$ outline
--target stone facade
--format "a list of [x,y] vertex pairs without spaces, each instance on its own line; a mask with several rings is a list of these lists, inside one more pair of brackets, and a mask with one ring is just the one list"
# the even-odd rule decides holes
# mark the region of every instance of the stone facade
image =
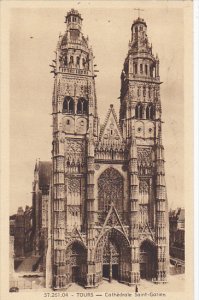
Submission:
[[77,282],[86,287],[97,287],[105,276],[110,281],[114,279],[130,285],[138,284],[142,277],[158,283],[167,281],[168,249],[168,217],[164,165],[164,148],[162,142],[162,131],[159,66],[158,56],[154,57],[147,35],[147,26],[144,20],[139,18],[133,22],[131,30],[131,39],[121,76],[120,115],[118,122],[113,105],[110,106],[104,125],[100,127],[97,111],[97,103],[95,85],[95,74],[93,64],[93,52],[82,32],[82,17],[77,11],[71,10],[66,17],[66,31],[64,35],[59,37],[52,73],[54,74],[54,90],[52,100],[53,132],[52,167],[52,180],[49,192],[48,247],[46,254],[46,285],[56,289],[65,288],[73,282]]

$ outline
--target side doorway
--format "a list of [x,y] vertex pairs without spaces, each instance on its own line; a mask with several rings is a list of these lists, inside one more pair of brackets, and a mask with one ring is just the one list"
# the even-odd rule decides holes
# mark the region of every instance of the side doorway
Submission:
[[154,245],[152,241],[146,240],[142,242],[140,248],[140,275],[141,279],[152,280],[152,278],[154,278],[156,274],[157,256],[157,250],[155,244]]
[[86,281],[87,267],[87,252],[86,248],[80,243],[81,242],[75,241],[67,248],[66,254],[68,265],[70,276],[70,282],[77,283],[81,285],[84,285]]

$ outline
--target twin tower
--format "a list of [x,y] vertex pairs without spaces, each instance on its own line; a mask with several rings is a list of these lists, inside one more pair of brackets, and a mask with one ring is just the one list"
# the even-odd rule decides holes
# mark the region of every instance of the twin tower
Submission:
[[82,32],[82,18],[78,11],[73,9],[67,13],[65,20],[66,30],[64,35],[59,37],[53,69],[54,77],[54,88],[52,102],[53,132],[52,165],[52,176],[49,197],[48,241],[46,257],[46,285],[55,289],[66,288],[74,281],[88,288],[97,287],[105,277],[109,281],[115,280],[130,285],[139,284],[141,277],[157,283],[166,282],[167,278],[168,254],[168,219],[164,164],[164,148],[162,144],[162,131],[160,91],[159,63],[158,56],[154,57],[151,45],[148,40],[146,22],[140,17],[133,22],[131,29],[131,39],[127,56],[125,60],[121,75],[120,113],[118,121],[113,105],[110,105],[104,124],[99,125],[95,84],[95,75],[93,62],[94,56],[87,39]]

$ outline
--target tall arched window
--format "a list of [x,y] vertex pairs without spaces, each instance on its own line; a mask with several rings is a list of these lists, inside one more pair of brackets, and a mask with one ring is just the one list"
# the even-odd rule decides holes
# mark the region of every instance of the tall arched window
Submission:
[[80,57],[78,55],[76,58],[76,65],[79,66],[80,64]]
[[154,69],[153,65],[151,65],[150,68],[150,76],[153,77]]
[[143,97],[147,96],[146,95],[146,86],[144,86],[143,89]]
[[84,69],[86,63],[85,58],[82,59],[82,65]]
[[87,114],[88,112],[88,101],[84,98],[80,98],[78,99],[77,108],[77,114]]
[[148,95],[150,99],[151,97],[151,87],[149,86],[148,91]]
[[135,39],[139,38],[138,37],[138,27],[136,25],[135,30]]
[[63,61],[65,66],[67,66],[68,63],[67,56],[68,55],[64,56]]
[[139,86],[137,89],[137,96],[140,97],[140,92],[141,88]]
[[74,62],[74,60],[73,56],[70,56],[70,61],[69,62],[70,66],[72,66]]
[[145,64],[145,74],[148,75],[148,66],[149,65]]
[[143,73],[143,64],[140,64],[140,73]]
[[110,204],[113,202],[116,208],[120,211],[122,210],[123,206],[123,200],[124,184],[122,175],[115,169],[111,167],[107,169],[100,175],[100,176],[98,180],[98,206],[100,211],[106,211],[110,208]]
[[134,73],[137,74],[137,64],[135,64],[134,67]]
[[143,115],[143,107],[141,103],[139,103],[136,105],[135,112],[135,118],[140,119],[142,119]]
[[146,109],[146,119],[150,119],[153,120],[155,115],[154,107],[152,103],[148,104],[148,105]]
[[70,113],[70,114],[74,113],[74,101],[72,97],[66,96],[64,99],[63,105],[63,109],[62,112],[65,113]]
[[87,53],[86,62],[86,67],[88,71],[90,67],[90,62],[89,55]]

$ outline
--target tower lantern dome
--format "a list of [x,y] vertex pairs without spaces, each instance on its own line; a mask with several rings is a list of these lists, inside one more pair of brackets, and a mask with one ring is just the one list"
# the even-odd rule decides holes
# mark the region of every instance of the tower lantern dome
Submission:
[[80,13],[77,10],[71,9],[67,14],[65,18],[65,23],[67,24],[67,28],[68,30],[72,29],[76,30],[75,29],[80,31],[81,30],[82,22],[83,18],[82,18]]
[[147,27],[147,25],[143,18],[138,17],[135,21],[134,19],[134,21],[131,28],[135,27],[137,24],[137,26],[141,25]]
[[144,37],[146,38],[147,26],[146,22],[142,18],[138,17],[138,19],[136,19],[133,23],[131,27],[132,37],[132,41],[136,41],[141,38]]
[[88,39],[85,38],[82,32],[82,23],[83,19],[81,15],[77,10],[73,9],[71,9],[71,10],[67,12],[66,16],[65,16],[66,30],[63,36],[61,36],[61,45],[62,49],[68,47],[68,43],[70,43],[70,47],[69,48],[71,47],[71,44],[73,44],[73,49],[80,49],[79,46],[84,47],[84,51],[87,52],[88,52]]

